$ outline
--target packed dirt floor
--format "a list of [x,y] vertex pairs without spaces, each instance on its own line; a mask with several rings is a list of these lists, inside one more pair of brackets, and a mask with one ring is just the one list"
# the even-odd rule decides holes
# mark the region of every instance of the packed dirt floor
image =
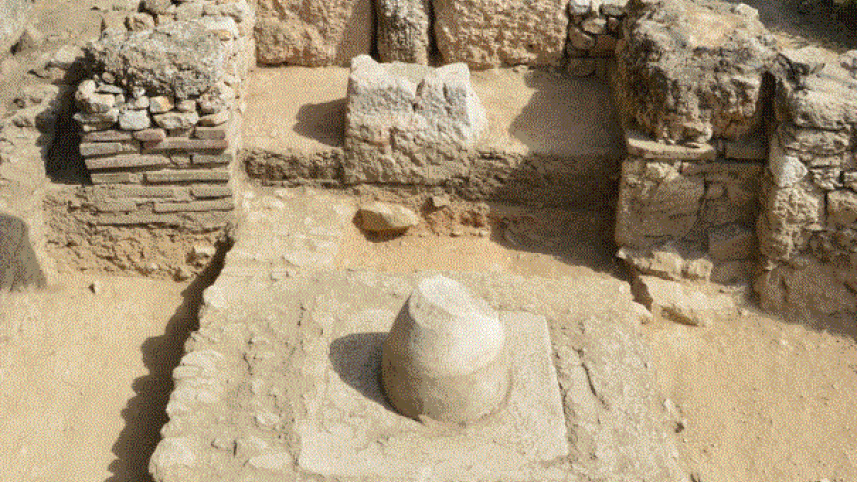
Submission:
[[[178,363],[186,339],[196,326],[202,290],[212,282],[218,270],[217,262],[189,284],[61,270],[47,290],[0,295],[0,482],[96,481],[141,482],[151,480],[147,467],[166,416],[164,411],[172,385],[171,371]],[[705,328],[688,327],[656,320],[639,328],[652,350],[684,462],[697,481],[857,481],[857,322],[850,320],[787,322],[760,314],[747,300],[747,286],[733,290],[745,303],[739,319]],[[509,214],[504,225],[480,226],[457,219],[423,227],[406,236],[390,240],[367,239],[354,231],[341,261],[342,269],[368,267],[383,271],[408,271],[420,269],[495,270],[550,277],[586,272],[623,279],[627,276],[613,259],[608,220],[600,213],[554,212],[544,216]],[[40,51],[0,59],[0,95],[4,108],[26,77],[26,64],[66,41],[96,34],[99,12],[112,7],[104,0],[39,0],[36,25],[48,36]],[[800,43],[816,41],[855,48],[853,31],[824,31],[829,14],[786,2],[757,2],[762,18]],[[598,303],[610,303],[609,292]]]

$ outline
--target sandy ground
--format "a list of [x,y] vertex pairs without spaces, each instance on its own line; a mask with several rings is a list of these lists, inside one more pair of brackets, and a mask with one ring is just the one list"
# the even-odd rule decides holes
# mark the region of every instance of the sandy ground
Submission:
[[[196,324],[201,289],[212,280],[212,272],[189,284],[140,279],[63,274],[58,285],[39,293],[0,294],[0,482],[49,481],[148,481],[147,463],[166,417],[164,410],[172,384],[169,375],[180,357],[184,340]],[[738,320],[703,329],[657,322],[640,329],[653,351],[664,394],[675,403],[677,435],[683,456],[698,481],[766,481],[857,480],[857,325],[793,324],[763,316],[750,309]],[[585,222],[569,222],[564,229],[496,230],[485,235],[449,232],[440,237],[427,230],[388,242],[352,236],[342,267],[371,265],[379,270],[446,269],[482,269],[507,270],[527,275],[556,276],[595,271],[607,276],[623,276],[610,257],[609,242],[587,230]],[[47,36],[49,46],[92,35],[99,13],[91,7],[111,8],[106,1],[41,1],[39,27]],[[790,1],[782,9],[770,8],[776,2],[751,2],[759,5],[765,23],[801,38],[816,38],[825,22],[802,18]],[[40,53],[34,52],[5,67],[0,96],[5,105],[20,84],[16,76]],[[855,48],[847,33],[820,39]],[[89,289],[95,280],[98,292]]]

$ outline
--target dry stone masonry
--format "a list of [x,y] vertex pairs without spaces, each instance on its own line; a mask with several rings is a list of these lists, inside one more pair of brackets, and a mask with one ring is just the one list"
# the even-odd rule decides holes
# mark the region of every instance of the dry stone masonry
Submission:
[[[79,188],[68,201],[70,210],[95,240],[111,230],[117,238],[135,237],[128,229],[142,227],[180,229],[210,244],[226,224],[233,206],[229,167],[237,151],[240,138],[242,83],[253,60],[252,24],[256,21],[251,6],[244,0],[226,3],[211,0],[179,3],[146,2],[140,15],[153,15],[158,26],[146,29],[105,28],[101,38],[85,47],[86,64],[91,75],[79,84],[73,97],[78,111],[73,117],[82,130],[79,150],[93,185]],[[152,269],[131,266],[146,273]],[[126,259],[119,264],[139,264]]]

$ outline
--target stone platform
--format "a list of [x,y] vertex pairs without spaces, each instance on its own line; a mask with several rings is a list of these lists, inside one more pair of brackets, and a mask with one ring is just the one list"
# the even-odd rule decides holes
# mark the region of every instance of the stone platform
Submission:
[[[151,460],[151,470],[157,482],[182,482],[200,480],[333,480],[368,481],[465,480],[519,481],[528,480],[623,480],[684,481],[673,439],[669,437],[648,354],[636,333],[632,316],[636,309],[627,283],[594,271],[583,280],[524,277],[507,273],[444,272],[495,308],[510,327],[517,359],[516,388],[505,412],[465,430],[442,425],[424,425],[392,412],[379,394],[376,374],[380,340],[418,281],[435,273],[385,274],[362,269],[337,270],[337,260],[356,207],[350,199],[305,189],[245,192],[239,198],[235,245],[217,282],[206,291],[200,330],[192,335],[182,362],[173,374],[177,384],[166,409],[171,419],[161,432],[164,438]],[[610,304],[587,301],[606,298]]]
[[[450,184],[465,197],[522,203],[545,203],[576,207],[605,205],[615,193],[620,161],[624,154],[624,142],[616,119],[608,86],[597,77],[577,78],[547,70],[494,69],[471,74],[472,84],[486,111],[489,125],[472,151],[469,170]],[[280,185],[341,185],[346,177],[344,171],[344,126],[348,69],[335,67],[317,68],[288,67],[275,69],[260,68],[251,73],[246,85],[248,90],[241,157],[251,178],[265,184]]]

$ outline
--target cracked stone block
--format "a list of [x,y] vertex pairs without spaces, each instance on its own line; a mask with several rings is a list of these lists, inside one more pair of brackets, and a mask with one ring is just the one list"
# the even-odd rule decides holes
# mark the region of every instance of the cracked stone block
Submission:
[[364,182],[435,184],[454,177],[467,175],[469,167],[468,150],[473,146],[487,123],[485,112],[470,82],[470,72],[465,64],[451,64],[437,69],[413,64],[395,63],[381,64],[366,56],[360,56],[353,60],[349,80],[346,111],[344,172],[349,183]]

